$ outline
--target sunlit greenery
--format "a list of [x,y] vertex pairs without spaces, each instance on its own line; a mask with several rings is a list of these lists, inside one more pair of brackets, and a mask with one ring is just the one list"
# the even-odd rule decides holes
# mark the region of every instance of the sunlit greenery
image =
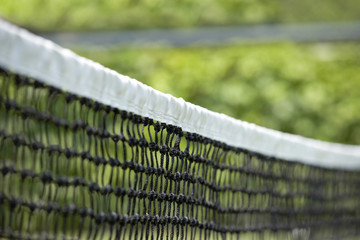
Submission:
[[304,0],[300,1],[296,0],[201,0],[197,1],[191,0],[170,1],[162,0],[87,0],[75,0],[71,1],[61,0],[0,0],[0,15],[21,25],[36,31],[75,30],[92,30],[142,28],[167,27],[187,27],[217,25],[228,25],[265,22],[269,23],[286,22],[331,21],[356,20],[360,18],[360,5],[358,0],[324,0],[320,1]]
[[359,113],[360,105],[360,45],[356,43],[347,43],[299,45],[285,43],[283,44],[220,47],[214,48],[203,47],[173,48],[154,48],[150,49],[124,48],[108,51],[79,51],[80,54],[99,62],[119,72],[137,79],[157,89],[218,112],[222,112],[234,117],[268,127],[324,140],[356,144],[360,144],[360,117]]
[[[177,48],[163,47],[145,49],[135,47],[96,51],[77,51],[82,55],[95,60],[119,72],[133,77],[157,89],[218,112],[222,112],[237,118],[275,129],[330,141],[360,144],[360,90],[360,45],[356,43],[342,43],[301,45],[289,43],[280,44],[215,47],[197,47]],[[69,30],[73,31],[173,27],[217,26],[256,23],[269,23],[356,20],[360,18],[360,5],[357,0],[326,0],[319,2],[307,0],[300,1],[290,0],[222,0],[181,1],[147,0],[94,1],[76,0],[72,1],[50,0],[0,0],[0,16],[35,31],[54,31]]]

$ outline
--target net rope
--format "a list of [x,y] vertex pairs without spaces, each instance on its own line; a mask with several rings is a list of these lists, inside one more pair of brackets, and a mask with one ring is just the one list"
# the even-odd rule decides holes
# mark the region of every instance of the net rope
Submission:
[[326,239],[360,235],[360,175],[358,171],[349,171],[338,169],[328,169],[280,159],[233,146],[192,133],[183,131],[181,127],[163,123],[106,105],[84,97],[67,92],[34,79],[2,68],[0,77],[0,237],[19,239],[129,239],[222,239],[226,238],[275,239]]

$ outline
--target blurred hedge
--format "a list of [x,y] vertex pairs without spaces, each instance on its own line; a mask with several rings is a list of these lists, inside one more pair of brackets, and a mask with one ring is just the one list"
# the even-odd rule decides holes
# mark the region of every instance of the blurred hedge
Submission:
[[322,44],[298,45],[287,43],[280,44],[224,47],[218,48],[195,47],[181,48],[124,49],[96,51],[79,51],[80,54],[99,62],[121,73],[137,79],[161,91],[166,92],[217,112],[221,112],[237,118],[271,128],[324,140],[356,144],[360,144],[360,45],[356,43],[339,44]]
[[296,0],[202,0],[195,1],[191,0],[170,1],[162,0],[78,0],[69,1],[63,0],[18,0],[14,1],[8,0],[0,0],[0,15],[35,31],[45,31],[68,30],[73,31],[115,29],[170,27],[187,27],[217,25],[228,25],[267,22],[271,23],[282,22],[332,21],[339,21],[360,19],[360,5],[358,0],[324,0],[320,1],[304,0],[300,1]]

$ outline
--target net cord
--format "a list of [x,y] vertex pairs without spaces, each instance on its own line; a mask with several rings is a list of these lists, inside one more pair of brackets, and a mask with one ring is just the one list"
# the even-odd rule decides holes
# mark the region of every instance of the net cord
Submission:
[[182,130],[198,134],[237,147],[290,161],[295,161],[320,167],[348,170],[360,170],[360,147],[356,146],[325,142],[285,133],[269,129],[229,117],[223,114],[213,112],[199,106],[186,102],[181,98],[176,98],[168,94],[164,94],[129,77],[120,74],[88,59],[79,56],[67,49],[61,47],[52,42],[37,36],[27,31],[0,19],[0,65],[13,71],[32,77],[69,92],[93,99],[104,104],[172,125],[180,126]]

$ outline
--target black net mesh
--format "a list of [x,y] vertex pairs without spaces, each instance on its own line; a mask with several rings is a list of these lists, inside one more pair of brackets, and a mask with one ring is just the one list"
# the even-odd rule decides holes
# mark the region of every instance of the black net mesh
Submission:
[[256,239],[336,239],[360,235],[360,172],[324,169],[294,162],[284,161],[227,145],[223,143],[194,134],[182,131],[181,126],[173,126],[104,105],[89,99],[67,93],[30,78],[1,69],[0,83],[0,238],[33,239],[171,239],[220,239],[227,238]]

